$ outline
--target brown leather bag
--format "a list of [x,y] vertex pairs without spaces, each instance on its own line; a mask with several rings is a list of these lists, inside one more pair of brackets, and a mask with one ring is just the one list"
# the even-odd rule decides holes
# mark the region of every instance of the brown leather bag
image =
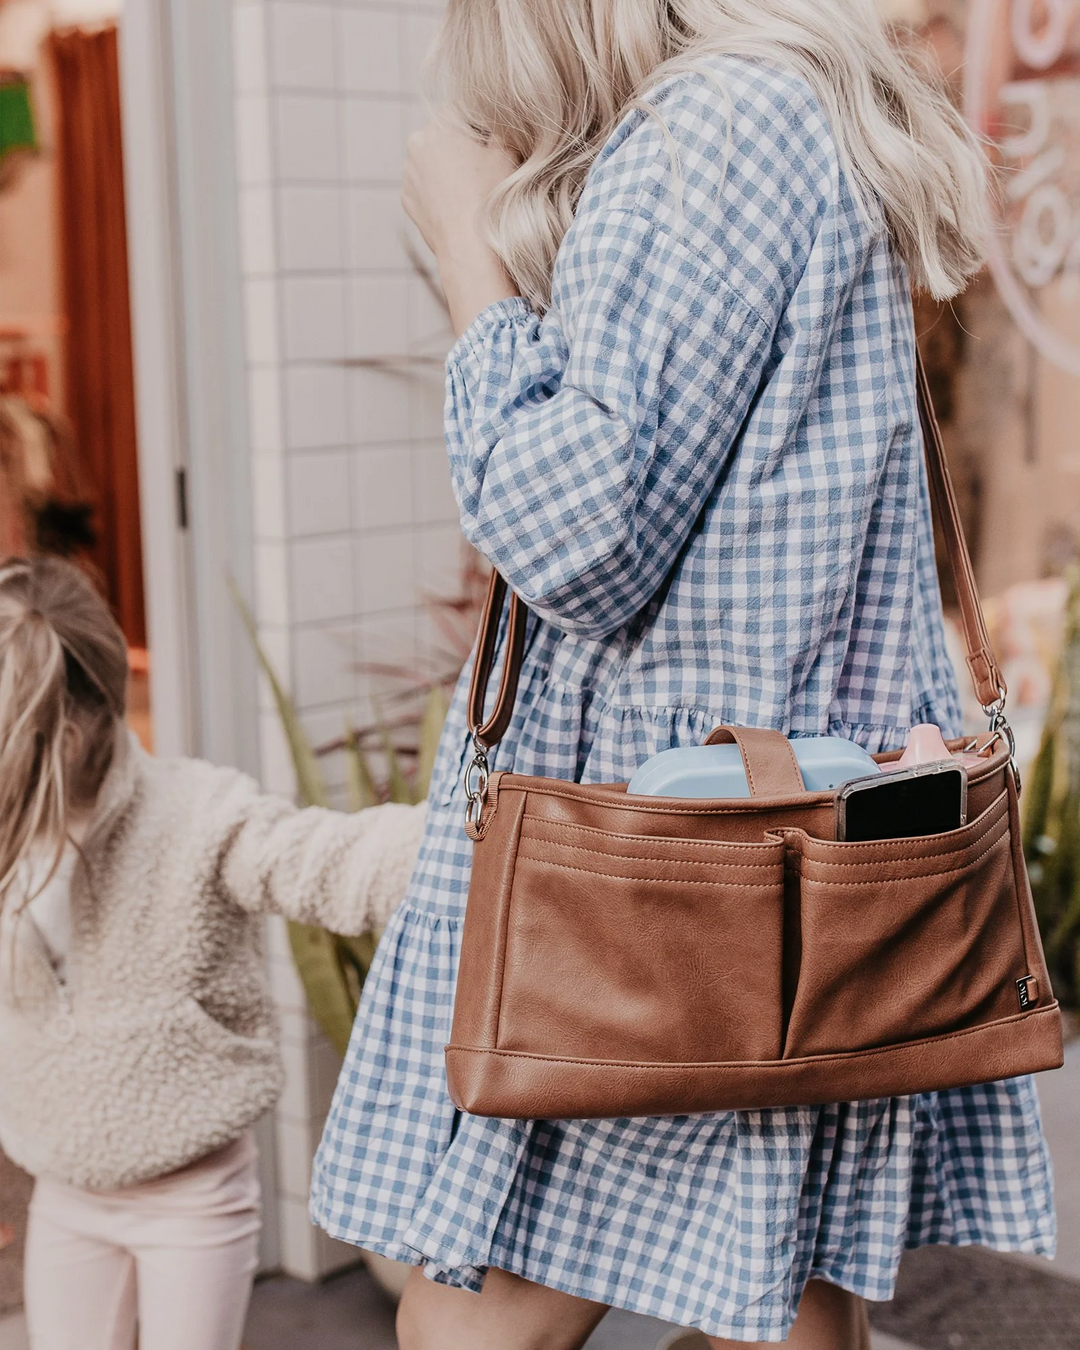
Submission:
[[510,1118],[606,1118],[801,1105],[902,1095],[1009,1077],[1062,1065],[1062,1026],[1044,962],[1022,850],[1012,742],[1004,712],[1005,689],[990,647],[924,372],[919,368],[919,397],[932,497],[957,585],[969,668],[992,729],[978,743],[986,762],[969,770],[969,824],[948,834],[888,842],[835,842],[833,793],[807,794],[786,738],[775,731],[722,727],[708,738],[739,744],[752,794],[748,800],[699,801],[626,795],[625,785],[588,785],[487,770],[485,754],[509,724],[524,650],[526,608],[512,595],[501,687],[491,717],[483,716],[507,585],[494,575],[479,639],[468,712],[477,754],[470,769],[467,830],[476,843],[446,1075],[455,1105],[474,1114]]

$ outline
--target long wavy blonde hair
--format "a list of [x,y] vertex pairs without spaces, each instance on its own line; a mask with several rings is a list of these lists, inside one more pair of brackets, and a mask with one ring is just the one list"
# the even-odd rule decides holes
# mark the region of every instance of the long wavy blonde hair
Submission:
[[552,268],[557,250],[569,226],[589,167],[620,119],[665,77],[692,69],[710,55],[729,54],[775,63],[806,79],[829,119],[843,160],[867,211],[879,206],[917,287],[942,300],[956,294],[983,260],[988,224],[985,159],[932,71],[930,59],[912,43],[894,43],[873,0],[451,0],[432,62],[436,89],[464,124],[484,136],[495,136],[520,162],[520,168],[491,196],[485,217],[489,238],[520,290],[541,310],[550,302]]
[[55,872],[66,844],[72,812],[92,806],[112,760],[117,733],[125,714],[128,661],[125,641],[108,608],[85,575],[69,563],[57,559],[37,558],[0,561],[0,908],[5,904],[22,864],[32,851],[40,851]]

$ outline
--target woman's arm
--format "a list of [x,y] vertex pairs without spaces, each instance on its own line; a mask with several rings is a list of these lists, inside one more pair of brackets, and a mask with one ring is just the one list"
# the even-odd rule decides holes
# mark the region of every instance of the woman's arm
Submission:
[[232,800],[230,813],[238,821],[225,844],[220,871],[228,891],[241,907],[252,912],[275,912],[300,922],[314,924],[342,934],[361,934],[384,926],[405,895],[426,820],[426,806],[384,804],[351,814],[316,808],[299,810],[283,799],[261,793],[247,780],[233,791],[245,798]]
[[662,584],[724,468],[756,391],[773,342],[772,328],[705,259],[647,211],[622,208],[577,222],[560,255],[561,287],[552,310],[541,320],[520,300],[505,301],[486,310],[459,342],[449,361],[447,435],[453,479],[465,534],[536,612],[564,631],[601,639],[631,620]]

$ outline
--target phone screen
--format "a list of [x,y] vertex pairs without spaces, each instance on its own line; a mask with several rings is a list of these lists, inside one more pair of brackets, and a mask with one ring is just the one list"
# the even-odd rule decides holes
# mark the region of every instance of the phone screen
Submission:
[[908,775],[884,773],[877,777],[860,780],[841,792],[838,804],[837,839],[850,841],[890,840],[938,834],[959,828],[966,822],[966,774],[962,766],[945,764],[940,769]]

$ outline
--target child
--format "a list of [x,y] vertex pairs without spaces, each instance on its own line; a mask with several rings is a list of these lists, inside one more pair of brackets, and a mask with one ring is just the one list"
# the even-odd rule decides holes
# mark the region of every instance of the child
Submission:
[[251,1124],[272,1106],[283,1084],[277,1034],[261,953],[262,915],[273,912],[354,935],[382,925],[405,891],[423,827],[424,809],[387,804],[355,815],[295,807],[260,791],[242,773],[196,761],[154,759],[124,729],[127,647],[105,604],[77,568],[53,559],[0,563],[0,1142],[11,1158],[37,1177],[26,1247],[26,1305],[32,1350],[134,1350],[137,1323],[139,1350],[237,1350],[256,1261],[260,1205]]

